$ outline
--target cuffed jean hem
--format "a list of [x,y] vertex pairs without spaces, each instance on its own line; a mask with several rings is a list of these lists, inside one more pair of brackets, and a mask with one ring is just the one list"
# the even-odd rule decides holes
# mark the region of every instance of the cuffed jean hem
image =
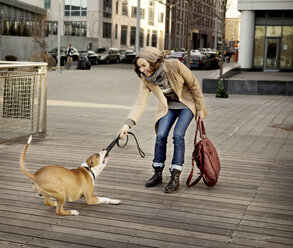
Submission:
[[171,171],[174,169],[181,171],[182,171],[183,166],[182,165],[178,165],[174,164],[171,166]]
[[153,167],[164,167],[164,163],[154,162],[153,163]]

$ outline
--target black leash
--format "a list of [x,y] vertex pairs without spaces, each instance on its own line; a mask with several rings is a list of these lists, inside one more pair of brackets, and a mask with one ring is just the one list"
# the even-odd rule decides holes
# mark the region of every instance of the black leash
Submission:
[[[128,135],[126,136],[126,140],[125,144],[121,145],[119,144],[120,136],[119,134],[118,137],[111,142],[106,149],[103,149],[107,151],[106,156],[107,156],[114,146],[117,144],[118,147],[122,148],[126,146],[128,142]],[[131,134],[134,138],[136,142],[137,148],[140,156],[143,158],[145,157],[145,154],[140,147],[138,143],[138,141],[136,137],[133,132],[128,132],[128,134]]]

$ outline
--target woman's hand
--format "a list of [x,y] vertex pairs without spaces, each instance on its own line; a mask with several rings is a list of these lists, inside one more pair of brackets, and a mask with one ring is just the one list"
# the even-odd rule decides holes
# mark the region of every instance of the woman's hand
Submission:
[[204,112],[202,109],[201,111],[197,111],[196,116],[197,122],[200,116],[201,121],[203,121],[205,116],[204,117]]
[[127,134],[129,130],[129,126],[126,124],[124,124],[122,128],[120,130],[118,134],[120,135],[120,139],[124,139],[124,138]]

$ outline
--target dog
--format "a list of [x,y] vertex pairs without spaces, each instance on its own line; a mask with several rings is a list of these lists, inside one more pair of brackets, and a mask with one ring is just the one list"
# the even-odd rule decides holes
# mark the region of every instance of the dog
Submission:
[[[44,196],[44,204],[50,206],[56,206],[56,214],[62,216],[73,215],[77,215],[80,213],[75,210],[64,210],[63,207],[67,199],[70,202],[78,200],[83,197],[84,197],[88,205],[104,203],[117,205],[121,203],[120,200],[103,197],[98,197],[94,195],[94,180],[102,171],[106,165],[109,157],[106,153],[106,151],[102,151],[98,154],[93,154],[78,168],[70,170],[58,165],[49,165],[41,168],[33,174],[27,170],[24,163],[26,152],[32,140],[32,136],[30,136],[22,152],[20,159],[20,166],[23,172],[28,178],[32,180],[34,190],[38,192],[39,194]],[[51,201],[50,197],[55,199],[55,201]]]

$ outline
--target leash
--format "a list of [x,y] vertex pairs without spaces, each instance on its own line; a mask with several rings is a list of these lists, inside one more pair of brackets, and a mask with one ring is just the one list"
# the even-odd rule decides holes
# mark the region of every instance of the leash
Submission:
[[114,146],[117,144],[118,147],[122,148],[126,146],[128,142],[128,134],[131,134],[134,138],[136,142],[137,148],[140,156],[143,158],[145,157],[145,154],[140,147],[138,141],[136,137],[133,132],[128,132],[126,137],[126,141],[125,144],[121,145],[119,144],[120,136],[120,135],[111,142],[106,149],[103,149],[107,151],[106,156],[107,156]]

